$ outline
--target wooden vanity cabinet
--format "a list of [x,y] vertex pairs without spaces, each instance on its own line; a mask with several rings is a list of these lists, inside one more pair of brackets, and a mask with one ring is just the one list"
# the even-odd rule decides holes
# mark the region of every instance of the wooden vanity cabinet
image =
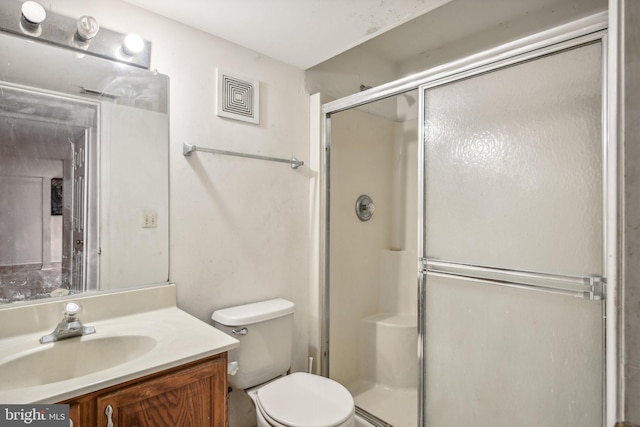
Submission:
[[227,427],[227,353],[214,356],[81,396],[61,403],[70,404],[70,417],[76,427],[109,426],[106,411],[110,412],[114,427]]

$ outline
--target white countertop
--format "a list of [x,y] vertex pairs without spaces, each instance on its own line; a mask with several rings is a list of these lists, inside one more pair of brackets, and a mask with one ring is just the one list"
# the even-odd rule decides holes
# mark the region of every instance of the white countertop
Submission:
[[[30,332],[23,334],[0,338],[0,404],[53,403],[68,399],[203,358],[231,350],[239,346],[239,342],[227,334],[173,306],[168,306],[150,310],[92,321],[83,321],[85,325],[95,327],[97,333],[46,344],[39,344],[40,337],[50,333],[59,319],[51,321],[49,329]],[[16,386],[16,370],[2,369],[2,364],[24,355],[40,351],[46,351],[56,346],[74,345],[78,348],[85,342],[102,339],[106,337],[129,337],[135,340],[137,336],[149,337],[144,354],[110,368],[51,383],[38,384],[39,378],[45,370],[55,370],[60,362],[50,363],[39,363],[24,374],[32,377]],[[109,341],[124,346],[127,340],[117,338]],[[84,305],[87,301],[75,298]],[[70,369],[70,366],[64,366],[59,369]],[[100,358],[99,354],[90,357]],[[121,297],[127,298],[126,292]],[[60,350],[65,348],[59,347],[54,350]]]

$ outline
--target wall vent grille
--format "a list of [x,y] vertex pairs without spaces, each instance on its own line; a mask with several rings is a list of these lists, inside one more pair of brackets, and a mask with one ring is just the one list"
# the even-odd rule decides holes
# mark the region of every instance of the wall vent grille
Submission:
[[259,82],[254,80],[250,80],[235,76],[221,70],[217,70],[218,93],[217,108],[216,113],[218,116],[259,124]]

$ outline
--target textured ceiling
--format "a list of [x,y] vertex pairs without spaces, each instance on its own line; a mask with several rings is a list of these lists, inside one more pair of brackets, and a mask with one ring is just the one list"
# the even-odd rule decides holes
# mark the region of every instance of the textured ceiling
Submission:
[[442,5],[451,0],[186,0],[182,1],[168,0],[123,0],[129,3],[180,22],[302,69],[307,69]]

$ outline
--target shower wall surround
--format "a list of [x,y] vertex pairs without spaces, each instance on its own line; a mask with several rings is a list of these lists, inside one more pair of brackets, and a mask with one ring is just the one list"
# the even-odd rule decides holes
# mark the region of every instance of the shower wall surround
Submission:
[[[394,123],[360,110],[350,110],[336,114],[332,123],[333,146],[332,151],[331,179],[335,184],[331,197],[331,247],[336,249],[331,251],[331,323],[336,326],[331,329],[330,374],[343,384],[355,383],[361,376],[362,360],[352,354],[360,348],[356,343],[362,340],[361,319],[379,313],[380,298],[385,290],[381,283],[386,275],[382,270],[383,257],[391,245],[391,192],[392,172],[390,159],[393,155],[393,151]],[[375,213],[370,221],[362,222],[356,217],[353,206],[359,194],[369,194],[376,203]]]
[[[416,351],[417,321],[417,223],[418,129],[417,101],[418,94],[416,90],[333,114],[331,119],[330,180],[330,257],[329,376],[343,384],[352,394],[359,411],[395,426],[410,426],[414,424],[417,412],[418,357]],[[376,202],[375,214],[366,222],[360,221],[354,211],[354,203],[360,194],[368,194]]]

